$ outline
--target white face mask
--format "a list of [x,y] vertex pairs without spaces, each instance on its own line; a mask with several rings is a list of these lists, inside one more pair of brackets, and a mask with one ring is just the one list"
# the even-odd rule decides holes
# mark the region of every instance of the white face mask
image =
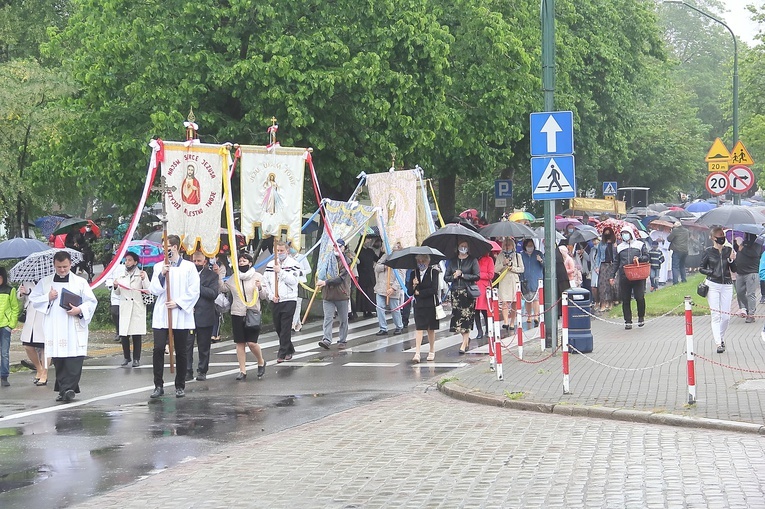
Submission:
[[460,254],[467,254],[468,252],[468,248],[466,247],[459,247],[458,250]]
[[631,235],[628,233],[622,233],[621,236],[622,240],[626,242],[629,242],[631,239]]

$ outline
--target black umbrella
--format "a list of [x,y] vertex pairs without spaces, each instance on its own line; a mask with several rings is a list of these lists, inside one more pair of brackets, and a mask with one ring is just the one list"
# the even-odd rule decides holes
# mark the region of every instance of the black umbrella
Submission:
[[483,256],[491,250],[491,245],[488,240],[478,233],[458,224],[448,224],[423,240],[422,245],[432,247],[443,253],[448,257],[455,253],[459,243],[463,241],[467,242],[470,255],[479,258]]
[[653,210],[657,212],[662,212],[666,211],[670,208],[669,207],[662,203],[655,203],[648,205],[648,207],[646,208]]
[[88,220],[82,218],[75,217],[63,220],[56,228],[53,232],[54,235],[58,235],[68,233],[74,228],[78,229],[89,224]]
[[[760,225],[752,224],[737,224],[733,226],[733,231],[738,231],[744,233],[748,233],[756,235],[760,235],[765,233],[765,227]],[[2,243],[0,243],[0,246],[2,246]]]
[[24,238],[14,238],[1,242],[0,243],[0,259],[11,259],[24,258],[33,253],[43,251],[50,249],[50,246],[36,239]]
[[584,230],[576,230],[569,236],[568,240],[568,244],[571,245],[582,243],[585,243],[596,238],[600,236],[596,231],[586,229]]
[[417,267],[416,256],[421,255],[428,255],[430,258],[430,265],[434,264],[446,258],[439,250],[426,246],[417,246],[413,247],[408,247],[392,253],[388,259],[382,264],[395,269],[413,269]]
[[652,209],[648,209],[647,207],[634,207],[629,210],[629,214],[632,214],[640,216],[645,216],[653,214],[656,211]]
[[665,215],[671,216],[680,219],[695,217],[694,214],[683,209],[679,210],[669,210],[664,212]]
[[765,215],[749,207],[732,205],[728,206],[719,207],[708,212],[699,217],[695,224],[709,226],[727,226],[749,224],[761,224],[765,223]]
[[487,238],[496,237],[531,238],[535,238],[535,232],[530,228],[524,224],[512,221],[502,221],[490,224],[480,230],[480,233]]

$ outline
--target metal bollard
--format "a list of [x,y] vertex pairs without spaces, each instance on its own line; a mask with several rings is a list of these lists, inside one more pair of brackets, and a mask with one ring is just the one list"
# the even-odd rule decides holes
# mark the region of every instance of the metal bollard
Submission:
[[522,298],[521,287],[520,283],[516,283],[516,329],[518,349],[518,355],[519,359],[523,360],[523,328],[522,305]]
[[686,343],[687,374],[688,394],[688,404],[695,404],[696,400],[695,367],[693,352],[693,327],[692,320],[691,297],[686,295],[685,300]]
[[501,320],[499,319],[500,315],[498,294],[498,290],[495,286],[492,290],[492,296],[491,305],[496,318],[494,322],[494,335],[496,339],[494,344],[496,364],[497,379],[502,382],[503,378],[502,349],[503,348],[501,340]]
[[541,352],[545,350],[546,336],[544,317],[544,279],[539,279],[538,295],[539,305],[540,312],[538,317],[539,323],[540,345]]
[[489,339],[488,343],[490,364],[489,365],[491,371],[495,371],[495,356],[494,352],[495,346],[494,323],[494,309],[492,301],[492,289],[490,285],[486,290],[487,308],[487,334]]
[[561,301],[562,309],[562,357],[563,379],[563,394],[570,394],[569,377],[568,325],[568,297],[566,292],[563,292]]

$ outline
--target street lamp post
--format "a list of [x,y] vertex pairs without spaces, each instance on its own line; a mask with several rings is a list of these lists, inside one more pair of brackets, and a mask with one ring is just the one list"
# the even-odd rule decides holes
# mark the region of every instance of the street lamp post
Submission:
[[[733,79],[733,145],[735,146],[739,140],[739,130],[738,111],[739,107],[738,92],[739,85],[738,70],[738,62],[737,39],[731,28],[726,23],[704,11],[682,0],[664,0],[664,3],[681,4],[720,24],[726,28],[733,38],[734,50]],[[733,198],[735,204],[740,204],[740,194],[734,193]]]

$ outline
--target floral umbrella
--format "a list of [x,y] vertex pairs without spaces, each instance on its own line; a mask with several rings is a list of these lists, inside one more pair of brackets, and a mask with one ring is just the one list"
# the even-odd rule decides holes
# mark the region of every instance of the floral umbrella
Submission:
[[597,226],[597,230],[601,235],[608,226],[612,229],[617,237],[617,239],[620,235],[622,230],[626,230],[632,234],[633,238],[638,238],[638,231],[636,227],[632,224],[625,221],[612,218],[606,220],[601,222]]

